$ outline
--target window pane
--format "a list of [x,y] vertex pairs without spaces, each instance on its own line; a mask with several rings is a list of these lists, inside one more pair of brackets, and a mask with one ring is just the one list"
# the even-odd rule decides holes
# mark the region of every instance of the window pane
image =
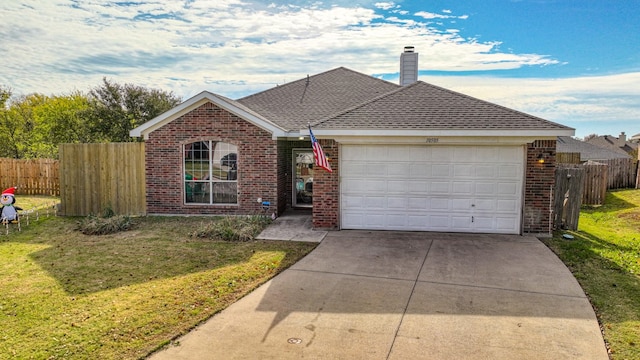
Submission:
[[216,203],[234,204],[237,203],[237,183],[233,182],[214,182],[212,195],[213,195],[213,202]]
[[238,165],[237,146],[228,143],[211,141],[201,141],[184,145],[184,154],[185,198],[186,203],[211,204],[237,204],[237,189]]

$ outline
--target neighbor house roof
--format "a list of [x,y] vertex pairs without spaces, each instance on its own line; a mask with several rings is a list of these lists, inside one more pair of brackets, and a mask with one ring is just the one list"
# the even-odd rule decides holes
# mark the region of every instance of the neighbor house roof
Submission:
[[602,136],[598,136],[587,140],[587,142],[594,145],[612,150],[621,154],[628,154],[638,149],[638,144],[615,137],[611,135],[604,135]]
[[557,138],[557,143],[556,151],[559,153],[580,153],[580,161],[597,160],[604,160],[622,158],[630,158],[629,155],[620,153],[606,148],[599,147],[595,145],[566,136],[561,136]]
[[480,131],[515,135],[521,135],[525,132],[535,131],[542,135],[556,134],[560,131],[566,134],[573,134],[573,129],[544,119],[436,86],[418,80],[412,84],[387,93],[351,108],[339,114],[326,118],[315,124],[314,128],[326,130],[331,129],[346,132],[355,130],[360,131],[383,131],[387,133],[391,131],[414,130],[453,132],[457,131],[462,135],[465,131],[476,132]]
[[398,85],[342,67],[335,69],[272,88],[262,92],[239,99],[237,101],[278,124],[284,128],[291,130],[298,130],[318,121],[389,92],[398,89]]

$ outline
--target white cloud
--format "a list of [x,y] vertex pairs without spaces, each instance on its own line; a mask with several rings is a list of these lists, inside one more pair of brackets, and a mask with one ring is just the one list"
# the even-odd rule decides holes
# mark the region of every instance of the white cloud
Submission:
[[394,2],[379,2],[374,4],[375,7],[384,10],[389,10],[397,6],[395,4]]
[[[171,91],[186,98],[205,89],[235,98],[341,66],[345,66],[367,74],[397,74],[399,55],[405,45],[416,46],[422,69],[448,71],[479,71],[559,64],[557,60],[544,55],[500,52],[500,42],[482,42],[462,37],[453,23],[439,30],[412,17],[405,17],[399,6],[392,2],[376,3],[375,8],[315,5],[304,7],[274,2],[258,6],[238,0],[176,2],[159,0],[130,3],[54,0],[48,1],[24,0],[20,2],[1,2],[0,9],[4,16],[0,28],[1,85],[13,88],[16,93],[41,92],[47,94],[59,94],[77,90],[85,91],[100,84],[102,76],[106,76],[120,83],[132,83]],[[585,121],[594,117],[638,119],[638,106],[633,102],[640,94],[620,89],[635,89],[640,79],[635,73],[632,81],[615,77],[549,81],[467,77],[436,77],[437,84],[556,121],[566,120]],[[444,9],[441,14],[420,12],[423,19],[462,19]],[[376,9],[390,9],[394,17],[383,18]],[[613,98],[608,94],[621,94]]]
[[446,19],[454,17],[449,15],[444,15],[430,12],[422,11],[415,13],[415,16],[417,16],[421,17],[425,19]]

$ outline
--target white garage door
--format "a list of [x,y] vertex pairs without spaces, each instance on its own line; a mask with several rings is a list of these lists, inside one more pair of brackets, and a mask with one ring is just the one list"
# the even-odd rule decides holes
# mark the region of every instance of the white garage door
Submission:
[[491,146],[343,145],[341,149],[341,228],[346,229],[362,229],[494,233],[519,234],[521,220],[524,150],[523,146]]

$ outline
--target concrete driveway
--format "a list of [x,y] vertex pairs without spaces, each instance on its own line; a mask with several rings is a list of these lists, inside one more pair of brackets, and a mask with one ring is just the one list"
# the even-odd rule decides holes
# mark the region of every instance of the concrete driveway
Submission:
[[578,283],[561,261],[536,238],[504,235],[340,231],[329,233],[316,249],[298,263],[180,339],[177,344],[152,355],[153,359],[485,359],[609,359],[594,312]]

